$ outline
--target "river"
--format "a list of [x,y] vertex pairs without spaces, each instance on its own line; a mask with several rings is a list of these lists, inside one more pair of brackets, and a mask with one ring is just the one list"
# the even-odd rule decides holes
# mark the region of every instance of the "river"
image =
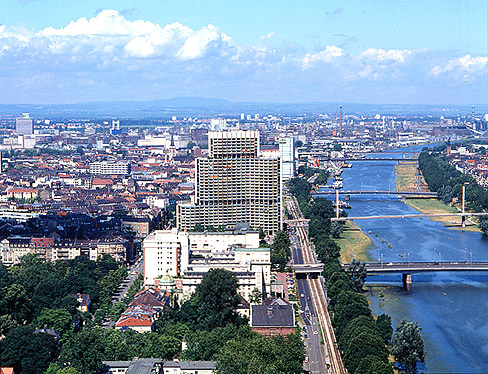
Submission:
[[[402,288],[402,279],[401,274],[368,277],[366,288],[371,308],[376,315],[388,313],[391,317],[395,328],[403,317],[417,321],[422,329],[427,354],[425,364],[420,366],[419,372],[432,373],[488,373],[488,274],[480,273],[432,273],[430,274],[413,274],[412,293],[406,293]],[[401,219],[362,220],[355,223],[374,241],[369,253],[372,259],[386,262],[403,261],[476,260],[488,260],[488,239],[479,233],[450,230],[441,223],[424,218]],[[344,189],[383,190],[394,189],[394,162],[352,162],[353,166],[342,173]],[[387,196],[351,196],[350,204],[352,208],[347,212],[351,216],[413,214],[417,211],[397,199]],[[418,151],[423,147],[416,147],[412,151]]]

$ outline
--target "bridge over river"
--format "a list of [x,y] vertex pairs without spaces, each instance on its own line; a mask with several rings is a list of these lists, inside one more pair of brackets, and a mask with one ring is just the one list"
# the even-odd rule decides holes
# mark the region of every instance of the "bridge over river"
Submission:
[[[389,263],[381,262],[365,263],[365,267],[368,275],[372,275],[398,273],[402,273],[404,288],[409,291],[411,290],[412,281],[411,274],[416,273],[441,272],[473,272],[488,271],[488,262],[460,261],[446,261],[424,262],[390,262]],[[350,264],[342,264],[342,267],[347,271]]]
[[[409,262],[373,262],[364,264],[368,275],[400,273],[403,277],[403,283],[406,290],[411,290],[412,279],[410,274],[417,273],[440,272],[473,272],[488,271],[488,262],[466,261],[446,261],[424,262]],[[293,267],[297,277],[309,277],[314,278],[323,271],[323,264],[319,263],[313,263],[311,264],[294,264]],[[346,263],[341,266],[347,271],[350,264]]]

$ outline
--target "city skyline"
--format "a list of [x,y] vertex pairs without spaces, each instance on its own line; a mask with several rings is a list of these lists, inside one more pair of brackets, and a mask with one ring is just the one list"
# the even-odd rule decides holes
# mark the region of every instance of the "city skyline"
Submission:
[[487,3],[482,1],[459,2],[446,1],[395,3],[377,1],[373,4],[331,1],[325,3],[313,1],[304,5],[287,1],[263,3],[176,1],[136,3],[132,1],[88,1],[84,2],[7,0],[0,17],[0,102],[7,104],[77,103],[91,101],[153,100],[187,96],[213,97],[238,102],[345,102],[380,104],[488,104]]

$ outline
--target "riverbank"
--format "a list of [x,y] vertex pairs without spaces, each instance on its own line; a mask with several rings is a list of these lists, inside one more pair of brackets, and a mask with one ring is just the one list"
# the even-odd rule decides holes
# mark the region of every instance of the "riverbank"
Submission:
[[395,180],[396,190],[403,191],[428,191],[428,187],[425,181],[418,171],[418,165],[417,161],[403,161],[395,166]]
[[369,250],[373,244],[371,239],[363,232],[353,222],[347,221],[344,227],[344,230],[340,238],[334,239],[335,243],[339,246],[341,255],[340,259],[342,263],[349,263],[354,258],[363,262],[371,262],[371,257],[369,254]]
[[[456,207],[448,205],[436,199],[405,199],[404,202],[411,207],[420,212],[426,214],[434,214],[457,213],[460,211]],[[429,217],[431,220],[442,223],[446,226],[453,230],[460,230],[476,232],[481,232],[476,224],[469,219],[466,222],[466,228],[461,226],[461,216],[446,216],[444,217]]]
[[[397,190],[416,190],[419,185],[420,190],[428,190],[426,183],[422,176],[418,174],[417,166],[417,162],[406,162],[404,163],[400,163],[395,166],[395,181]],[[404,203],[423,214],[437,214],[456,213],[460,210],[454,206],[450,206],[436,199],[404,199]],[[457,216],[447,216],[445,217],[429,217],[431,220],[442,223],[446,226],[453,230],[460,230],[476,232],[481,232],[475,222],[468,219],[464,228],[461,225],[461,217]]]

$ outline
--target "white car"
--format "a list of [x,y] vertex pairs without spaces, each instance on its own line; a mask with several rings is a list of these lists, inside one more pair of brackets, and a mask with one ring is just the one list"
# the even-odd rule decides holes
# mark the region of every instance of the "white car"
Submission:
[[303,293],[299,296],[302,298],[306,297],[305,296]]

